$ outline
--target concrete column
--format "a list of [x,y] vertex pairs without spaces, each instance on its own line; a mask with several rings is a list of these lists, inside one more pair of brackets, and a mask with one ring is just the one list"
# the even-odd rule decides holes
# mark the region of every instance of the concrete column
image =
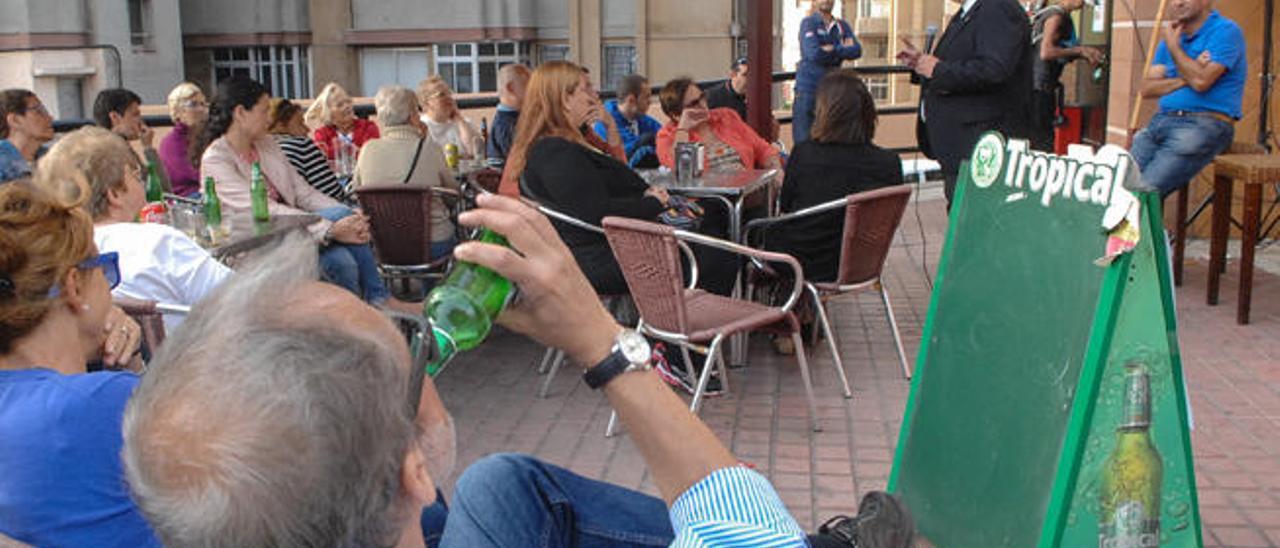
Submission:
[[344,33],[353,27],[351,0],[309,0],[309,21],[312,34],[312,41],[310,49],[312,73],[312,93],[318,93],[323,85],[331,81],[339,83],[350,92],[357,93],[362,88],[360,77],[357,50],[345,44]]
[[636,4],[635,9],[635,27],[633,43],[636,54],[636,71],[640,74],[648,75],[648,0],[635,0]]
[[580,18],[580,48],[578,52],[579,63],[588,68],[591,73],[591,79],[598,87],[601,83],[603,74],[602,55],[602,23],[601,0],[579,0]]

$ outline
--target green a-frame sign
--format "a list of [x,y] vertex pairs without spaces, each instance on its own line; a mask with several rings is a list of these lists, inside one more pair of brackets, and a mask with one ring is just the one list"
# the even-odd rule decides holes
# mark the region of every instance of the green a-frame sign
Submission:
[[[1096,153],[1081,147],[1064,157],[1029,151],[1026,143],[987,133],[961,172],[888,488],[910,506],[922,536],[939,547],[1202,546],[1189,431],[1189,413],[1177,342],[1175,313],[1158,195],[1125,191],[1124,183],[1138,173],[1130,157],[1119,147],[1105,147]],[[1118,244],[1128,252],[1110,253]]]

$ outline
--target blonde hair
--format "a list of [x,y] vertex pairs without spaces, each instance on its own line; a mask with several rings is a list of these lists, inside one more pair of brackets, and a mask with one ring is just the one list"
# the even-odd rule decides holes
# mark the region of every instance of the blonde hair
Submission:
[[428,100],[448,92],[453,92],[447,82],[440,75],[436,75],[427,78],[419,82],[415,92],[419,102],[425,109]]
[[349,95],[340,85],[334,82],[330,82],[323,87],[321,91],[312,102],[304,114],[304,121],[308,127],[314,129],[332,124],[332,112],[329,107],[329,100],[333,94],[340,92]]
[[39,162],[39,171],[61,169],[64,175],[47,180],[42,177],[37,179],[37,185],[63,185],[63,178],[72,177],[80,179],[88,186],[87,207],[93,219],[98,220],[106,215],[108,207],[108,194],[110,190],[121,188],[124,184],[125,168],[132,167],[141,170],[142,165],[137,155],[125,140],[111,131],[96,126],[86,126],[70,133],[59,140]]
[[58,301],[49,297],[50,291],[69,271],[91,254],[94,245],[92,221],[82,207],[88,193],[85,183],[65,170],[41,168],[38,176],[49,183],[36,185],[25,179],[0,186],[0,355],[10,353],[14,343],[35,330]]
[[528,83],[516,129],[514,141],[504,169],[504,184],[508,183],[507,179],[518,180],[526,165],[529,150],[537,140],[543,137],[560,137],[584,146],[591,146],[578,128],[570,120],[564,106],[565,97],[575,92],[585,71],[579,65],[565,61],[552,61],[540,65],[533,73]]
[[182,108],[181,103],[190,99],[198,94],[203,95],[202,89],[194,83],[190,82],[182,82],[173,88],[167,96],[167,104],[169,109],[170,117],[176,122],[179,112]]

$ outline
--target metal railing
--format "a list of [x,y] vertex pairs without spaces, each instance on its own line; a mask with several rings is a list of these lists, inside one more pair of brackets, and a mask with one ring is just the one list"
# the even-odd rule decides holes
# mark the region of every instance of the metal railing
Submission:
[[[497,94],[477,97],[461,97],[456,100],[461,110],[492,108],[498,106]],[[865,75],[880,75],[909,74],[913,72],[908,67],[897,65],[871,65],[855,67],[859,73]],[[94,123],[92,119],[70,119],[54,121],[54,131],[60,133],[66,132]],[[918,104],[907,106],[876,107],[877,114],[882,116],[915,114],[919,108]],[[174,125],[169,115],[148,115],[143,117],[145,124],[154,127],[166,127]],[[772,81],[776,83],[793,81],[796,74],[793,70],[772,73]],[[377,113],[372,104],[361,104],[354,107],[357,116],[366,118]],[[698,80],[697,85],[704,89],[723,83],[726,79]],[[918,147],[899,147],[887,149],[898,154],[919,152]],[[604,99],[616,98],[616,91],[600,91],[600,96]],[[778,121],[783,124],[790,123],[792,119],[789,113],[778,117]],[[656,94],[662,86],[655,86],[651,89]]]

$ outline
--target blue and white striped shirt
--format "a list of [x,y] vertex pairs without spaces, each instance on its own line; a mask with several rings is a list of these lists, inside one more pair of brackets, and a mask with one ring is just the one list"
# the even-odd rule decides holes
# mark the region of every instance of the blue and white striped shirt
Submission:
[[785,547],[803,548],[807,545],[805,534],[791,516],[767,479],[758,473],[745,467],[736,466],[715,471],[683,493],[670,508],[669,514],[676,537],[671,546],[675,548]]

